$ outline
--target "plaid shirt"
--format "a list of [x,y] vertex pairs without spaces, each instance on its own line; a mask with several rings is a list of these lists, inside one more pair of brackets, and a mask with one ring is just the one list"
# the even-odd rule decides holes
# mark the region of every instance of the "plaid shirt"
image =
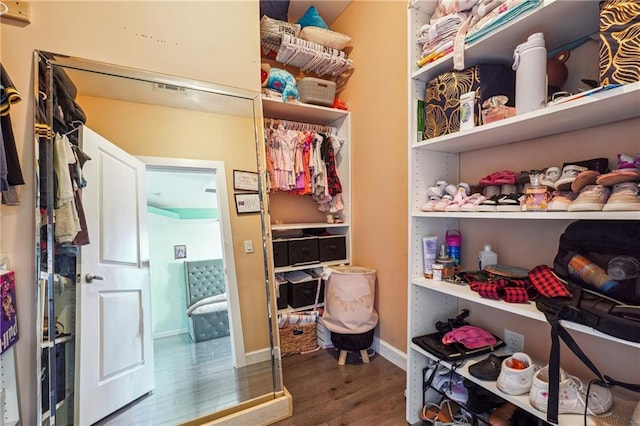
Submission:
[[538,295],[538,292],[532,285],[528,279],[509,279],[503,278],[489,281],[474,281],[469,283],[471,289],[477,292],[482,297],[497,300],[501,299],[509,303],[526,303],[530,300],[534,300]]
[[528,273],[529,279],[535,287],[540,293],[542,295],[546,297],[570,297],[571,294],[564,284],[547,265],[539,265],[534,268]]

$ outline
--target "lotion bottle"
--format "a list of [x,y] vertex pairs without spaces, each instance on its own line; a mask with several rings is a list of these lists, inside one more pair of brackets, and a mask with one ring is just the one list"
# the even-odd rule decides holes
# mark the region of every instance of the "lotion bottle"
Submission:
[[495,265],[498,263],[497,258],[497,253],[493,252],[490,244],[484,244],[484,250],[480,251],[478,255],[478,267],[480,271],[486,266],[491,265]]

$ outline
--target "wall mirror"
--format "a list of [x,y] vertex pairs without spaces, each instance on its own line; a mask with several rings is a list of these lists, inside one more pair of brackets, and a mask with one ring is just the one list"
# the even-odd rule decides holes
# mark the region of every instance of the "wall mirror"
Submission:
[[259,93],[158,74],[41,51],[34,52],[36,155],[39,189],[36,193],[36,239],[38,270],[38,335],[42,336],[39,363],[41,377],[38,397],[42,424],[180,424],[196,418],[208,418],[225,409],[273,399],[283,392],[280,359],[274,359],[271,308],[266,268],[265,211],[238,215],[235,204],[236,194],[256,194],[264,206],[261,180],[257,192],[234,187],[234,171],[259,173]]

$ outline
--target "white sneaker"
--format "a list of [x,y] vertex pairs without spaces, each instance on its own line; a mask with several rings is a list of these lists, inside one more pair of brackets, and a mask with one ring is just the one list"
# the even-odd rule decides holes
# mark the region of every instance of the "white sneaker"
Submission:
[[[586,395],[587,387],[583,385],[582,381],[576,377],[572,376],[568,376],[566,380],[560,382],[559,389],[559,414],[568,413],[573,413],[580,414],[584,413],[585,407]],[[587,414],[592,415],[599,415],[608,411],[612,407],[613,399],[611,392],[606,388],[596,384],[592,384],[589,390]]]
[[[496,384],[498,389],[507,394],[514,395],[519,395],[527,393],[531,389],[533,375],[535,371],[535,367],[530,357],[526,353],[516,352],[511,356],[503,360],[500,372]],[[525,367],[520,369],[514,368],[517,362],[521,363]]]
[[[532,383],[529,395],[529,401],[531,406],[542,412],[546,413],[548,404],[549,380],[549,366],[547,365],[535,373],[532,380]],[[561,382],[567,379],[567,376],[564,370],[560,368],[559,376]]]

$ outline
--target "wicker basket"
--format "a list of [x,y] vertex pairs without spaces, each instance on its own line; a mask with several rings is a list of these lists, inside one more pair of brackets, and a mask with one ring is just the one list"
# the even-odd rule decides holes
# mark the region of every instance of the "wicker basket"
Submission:
[[315,350],[317,348],[316,333],[316,322],[312,323],[285,327],[279,329],[281,356],[285,356],[302,353]]

